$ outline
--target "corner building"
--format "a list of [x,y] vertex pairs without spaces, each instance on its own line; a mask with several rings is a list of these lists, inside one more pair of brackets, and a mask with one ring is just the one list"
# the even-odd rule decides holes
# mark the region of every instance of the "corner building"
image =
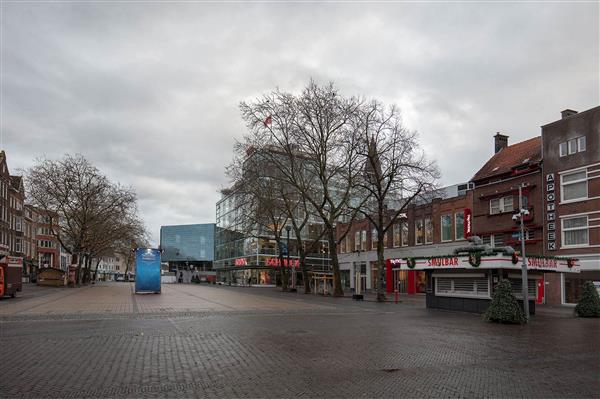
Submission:
[[570,257],[579,259],[581,274],[557,274],[547,275],[547,289],[546,302],[553,304],[572,304],[577,302],[580,297],[584,280],[591,280],[600,285],[600,106],[581,112],[568,109],[561,112],[561,119],[542,126],[544,194],[544,251],[546,256]]

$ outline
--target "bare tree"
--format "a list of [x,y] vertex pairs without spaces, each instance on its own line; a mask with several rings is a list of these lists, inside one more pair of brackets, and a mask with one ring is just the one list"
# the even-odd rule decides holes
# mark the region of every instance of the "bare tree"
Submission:
[[377,241],[377,253],[378,275],[376,281],[377,301],[385,301],[385,293],[383,283],[385,275],[384,260],[385,237],[405,212],[408,205],[416,198],[432,191],[439,173],[435,163],[428,161],[420,148],[416,132],[407,130],[403,125],[399,111],[395,106],[387,107],[376,100],[361,107],[361,139],[358,152],[363,162],[363,178],[359,185],[369,199],[358,209],[371,223],[376,233]]
[[52,226],[53,233],[64,248],[73,255],[77,263],[77,285],[82,281],[82,268],[85,264],[86,274],[91,268],[91,255],[107,252],[121,239],[139,228],[141,224],[137,215],[136,198],[134,190],[113,183],[81,155],[65,155],[61,160],[38,159],[35,165],[26,171],[26,177],[28,196],[33,205],[50,215],[57,215],[58,223]]
[[277,148],[272,154],[284,153],[271,157],[270,161],[277,166],[281,178],[294,187],[323,223],[326,238],[328,242],[334,279],[334,295],[339,296],[343,295],[337,251],[338,244],[345,238],[345,234],[336,233],[336,226],[341,219],[352,220],[358,212],[348,204],[357,199],[356,190],[360,173],[358,148],[360,136],[358,132],[362,100],[354,97],[348,98],[340,96],[332,83],[322,87],[311,81],[299,97],[277,90],[251,103],[242,102],[240,106],[243,118],[250,131],[246,141],[259,148]]

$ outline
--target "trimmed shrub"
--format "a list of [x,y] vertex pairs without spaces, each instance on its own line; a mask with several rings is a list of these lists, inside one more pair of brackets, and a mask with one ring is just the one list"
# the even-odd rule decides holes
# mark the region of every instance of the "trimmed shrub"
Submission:
[[584,283],[582,295],[580,299],[575,308],[575,314],[580,317],[600,317],[600,298],[597,291],[595,286],[591,281],[587,281]]
[[490,305],[484,315],[484,319],[489,322],[512,324],[522,324],[526,323],[526,319],[524,313],[513,294],[511,285],[508,280],[502,280],[497,286]]

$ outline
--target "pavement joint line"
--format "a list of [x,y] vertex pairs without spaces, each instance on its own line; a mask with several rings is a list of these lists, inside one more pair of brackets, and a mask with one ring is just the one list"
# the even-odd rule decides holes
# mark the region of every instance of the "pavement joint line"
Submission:
[[139,308],[137,302],[136,294],[135,290],[135,286],[134,284],[130,284],[131,294],[132,292],[132,298],[133,312],[134,314],[138,314],[139,312]]

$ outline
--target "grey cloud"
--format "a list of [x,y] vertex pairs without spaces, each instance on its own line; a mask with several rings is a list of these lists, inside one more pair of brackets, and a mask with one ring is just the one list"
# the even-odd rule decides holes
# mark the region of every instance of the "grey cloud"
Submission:
[[492,135],[497,131],[507,132],[512,143],[540,134],[539,125],[555,120],[563,108],[586,109],[599,104],[598,4],[414,3],[373,4],[359,3],[279,3],[47,3],[3,3],[2,90],[2,131],[11,169],[29,166],[37,156],[57,157],[67,152],[81,152],[114,179],[137,188],[141,212],[156,238],[160,224],[213,222],[218,189],[228,184],[223,169],[231,159],[232,144],[245,132],[237,109],[240,100],[251,100],[275,87],[298,92],[311,77],[320,82],[334,81],[345,95],[355,94],[399,104],[408,128],[419,131],[424,150],[441,165],[445,185],[467,180],[492,153]]

